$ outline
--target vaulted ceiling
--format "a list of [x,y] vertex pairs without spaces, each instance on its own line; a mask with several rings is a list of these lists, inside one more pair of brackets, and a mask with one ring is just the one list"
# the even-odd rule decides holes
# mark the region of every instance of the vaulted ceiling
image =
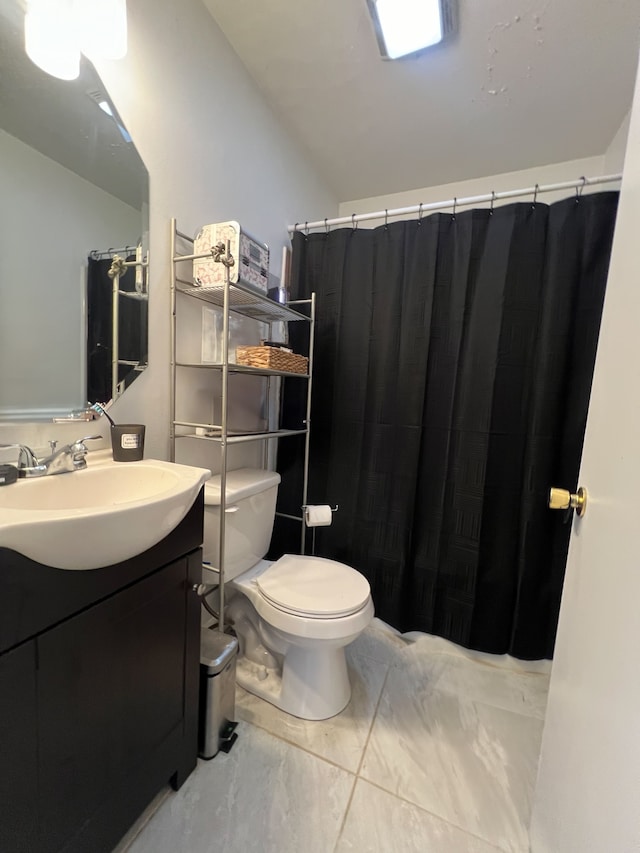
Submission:
[[503,172],[604,153],[630,107],[639,48],[640,0],[458,0],[458,33],[453,39],[421,55],[394,62],[381,60],[364,0],[205,0],[207,7],[285,125],[309,153],[315,165],[342,201]]

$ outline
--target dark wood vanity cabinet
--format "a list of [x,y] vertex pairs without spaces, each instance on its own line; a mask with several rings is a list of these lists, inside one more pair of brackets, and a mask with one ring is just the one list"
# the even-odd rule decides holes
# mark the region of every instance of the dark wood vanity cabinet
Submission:
[[37,745],[36,682],[36,645],[34,641],[29,641],[0,657],[0,758],[2,765],[0,776],[0,850],[15,853],[33,853],[37,848],[37,821],[33,812],[37,805]]
[[[20,555],[0,549],[0,617],[7,599],[19,600],[36,610],[12,622],[32,627],[38,611],[50,614],[70,599],[85,605],[0,654],[0,851],[8,853],[109,853],[155,794],[170,781],[177,789],[197,764],[197,716],[200,630],[200,603],[192,588],[201,580],[201,553],[202,501],[161,545],[119,566],[84,572],[63,572],[31,563]],[[27,569],[39,578],[33,586],[24,580]],[[58,601],[39,599],[43,591]],[[56,582],[66,589],[55,591]]]

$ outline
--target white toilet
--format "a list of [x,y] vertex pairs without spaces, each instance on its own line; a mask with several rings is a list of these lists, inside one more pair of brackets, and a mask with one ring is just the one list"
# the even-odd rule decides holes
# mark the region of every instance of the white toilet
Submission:
[[[237,681],[243,688],[295,716],[311,720],[326,719],[338,713],[348,704],[351,693],[344,650],[369,624],[374,613],[368,582],[359,572],[343,564],[322,558],[286,555],[274,562],[263,560],[271,540],[280,474],[268,471],[244,468],[227,473],[225,543],[225,591],[228,602],[224,616],[235,629],[241,649],[237,667]],[[203,582],[217,582],[219,556],[220,476],[205,483],[204,559],[212,568],[203,567]]]

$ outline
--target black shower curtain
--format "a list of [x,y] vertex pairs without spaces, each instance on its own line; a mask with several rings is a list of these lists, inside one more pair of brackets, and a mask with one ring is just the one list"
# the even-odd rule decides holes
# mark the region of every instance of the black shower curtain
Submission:
[[[318,294],[309,502],[339,504],[332,527],[317,530],[316,553],[354,565],[370,580],[377,615],[402,631],[419,630],[437,634],[468,647],[530,659],[552,657],[570,528],[566,515],[546,509],[549,485],[576,488],[618,197],[609,191],[548,205],[528,202],[391,224],[371,230],[349,229],[293,237],[293,299]],[[284,475],[279,506],[282,512],[299,513],[301,469],[299,448],[281,441],[279,468]],[[295,550],[297,529],[290,521],[279,520],[274,539],[274,551]],[[291,426],[299,425],[301,392],[287,387],[285,416]],[[294,343],[302,349],[303,336],[294,328]]]

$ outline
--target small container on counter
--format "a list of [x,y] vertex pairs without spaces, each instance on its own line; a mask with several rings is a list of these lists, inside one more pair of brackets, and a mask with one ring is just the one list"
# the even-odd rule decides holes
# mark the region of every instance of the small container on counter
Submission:
[[12,484],[16,482],[18,478],[18,471],[16,466],[9,464],[0,464],[0,487]]

